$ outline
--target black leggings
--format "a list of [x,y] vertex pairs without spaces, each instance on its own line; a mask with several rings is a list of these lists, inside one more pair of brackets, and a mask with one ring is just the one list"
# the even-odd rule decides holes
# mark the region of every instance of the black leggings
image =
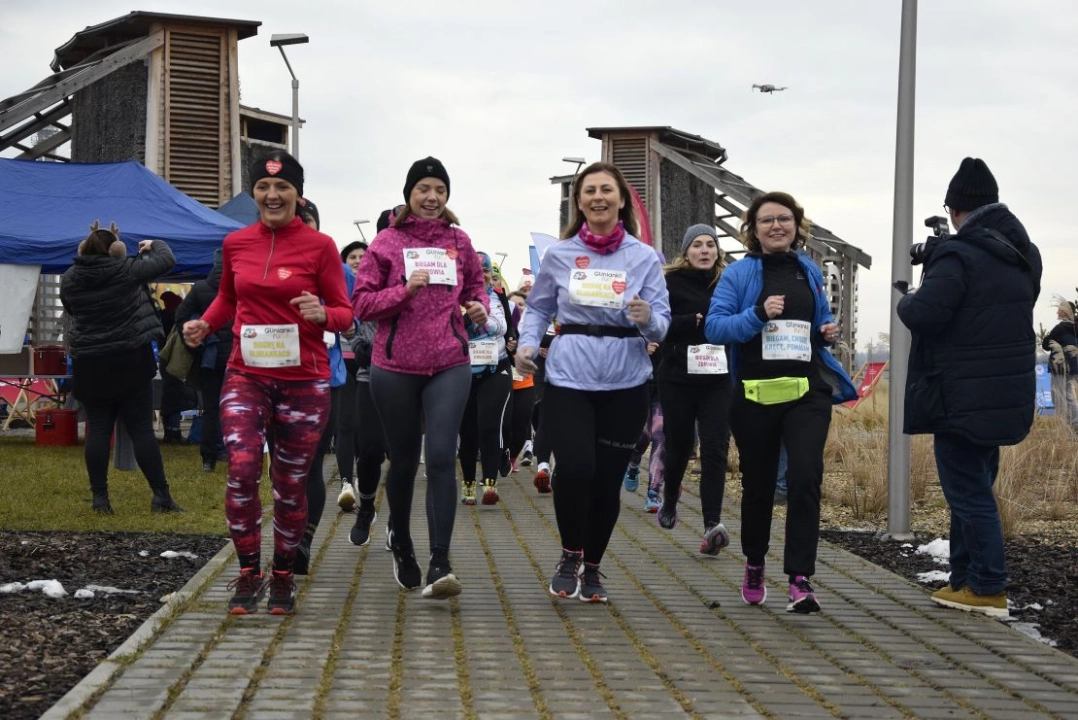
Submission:
[[351,482],[354,476],[356,459],[356,449],[359,443],[359,435],[356,420],[356,405],[357,382],[355,378],[358,367],[355,358],[345,358],[344,362],[346,370],[346,380],[344,385],[339,388],[341,396],[335,413],[336,421],[336,458],[341,482]]
[[553,476],[554,505],[563,548],[572,551],[583,550],[586,563],[600,563],[613,532],[620,510],[620,493],[625,469],[648,413],[648,390],[645,384],[631,388],[606,391],[582,391],[547,384],[544,390],[544,427],[548,431],[551,448],[559,460]]
[[202,426],[200,446],[201,459],[206,462],[216,462],[219,456],[224,453],[224,448],[220,422],[220,399],[224,378],[224,371],[215,369],[204,369],[200,371],[202,402]]
[[743,490],[742,501],[742,550],[750,564],[763,565],[769,545],[780,445],[785,445],[788,454],[787,487],[788,508],[785,531],[784,572],[789,576],[814,574],[819,536],[820,501],[824,467],[823,454],[831,419],[831,397],[827,389],[812,389],[797,401],[772,405],[761,405],[745,398],[743,384],[739,382],[733,390],[730,418],[731,428],[738,448]]
[[512,378],[507,369],[493,373],[473,374],[468,399],[460,426],[460,440],[458,454],[463,480],[475,482],[477,456],[481,461],[483,479],[497,479],[502,450],[507,444],[502,432],[512,394]]
[[355,402],[356,456],[356,484],[362,505],[365,500],[373,501],[381,477],[381,466],[386,456],[384,431],[376,410],[368,381],[357,381],[356,385]]
[[459,365],[430,376],[401,373],[372,366],[370,387],[375,406],[384,429],[389,465],[386,481],[386,491],[393,531],[398,537],[411,539],[410,516],[425,419],[425,460],[427,480],[426,505],[430,551],[449,551],[457,505],[455,466],[457,436],[471,385],[470,365]]
[[[332,423],[327,422],[311,464],[306,483],[306,493],[308,512],[308,519],[307,524],[309,528],[318,528],[325,506],[326,498],[326,486],[323,475],[324,463],[324,456],[329,450],[333,435]],[[330,391],[331,405],[330,417],[335,416],[339,410],[341,391],[341,387],[331,387]]]
[[515,458],[519,455],[525,444],[532,436],[531,417],[532,417],[536,391],[534,385],[517,390],[512,392],[512,411],[510,420],[509,443],[510,457]]
[[663,381],[659,385],[659,393],[662,409],[665,447],[664,464],[664,504],[675,506],[693,447],[697,424],[699,429],[701,470],[700,493],[705,528],[721,522],[730,433],[728,423],[731,393],[729,375],[712,383],[694,384]]
[[85,440],[84,455],[91,491],[106,493],[111,440],[117,418],[123,423],[133,443],[136,462],[155,494],[168,495],[168,487],[159,446],[153,428],[153,396],[151,379],[147,378],[144,382],[140,382],[134,392],[112,402],[82,402],[87,418],[87,431]]

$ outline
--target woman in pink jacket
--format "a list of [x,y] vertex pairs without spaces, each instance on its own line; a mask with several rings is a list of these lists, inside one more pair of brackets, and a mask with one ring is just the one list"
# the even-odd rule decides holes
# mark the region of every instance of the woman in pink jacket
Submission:
[[[462,309],[475,325],[486,324],[488,305],[481,264],[468,236],[457,227],[458,219],[446,206],[450,189],[449,177],[441,162],[431,156],[413,163],[403,188],[406,205],[390,227],[375,236],[359,269],[351,302],[358,320],[378,322],[372,353],[370,392],[384,428],[389,466],[385,485],[391,518],[387,527],[387,547],[393,551],[395,580],[407,591],[423,586],[423,598],[445,599],[459,594],[462,586],[452,571],[448,558],[457,504],[455,473],[456,439],[471,385],[469,343]],[[430,558],[425,584],[415,557],[410,528],[410,515],[425,420],[426,430],[427,511]]]

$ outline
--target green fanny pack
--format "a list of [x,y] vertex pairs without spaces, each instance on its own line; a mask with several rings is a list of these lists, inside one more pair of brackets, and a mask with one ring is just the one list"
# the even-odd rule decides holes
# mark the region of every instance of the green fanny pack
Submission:
[[807,378],[784,377],[771,379],[743,380],[745,398],[759,404],[766,405],[778,404],[798,400],[806,394],[809,388],[809,383]]

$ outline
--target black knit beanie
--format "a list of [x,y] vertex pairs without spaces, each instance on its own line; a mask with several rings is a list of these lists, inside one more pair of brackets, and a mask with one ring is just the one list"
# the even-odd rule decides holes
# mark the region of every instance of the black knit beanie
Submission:
[[283,179],[295,187],[299,195],[303,197],[304,170],[296,159],[288,153],[283,151],[273,151],[252,162],[249,174],[252,188],[261,179],[271,177]]
[[384,210],[380,215],[376,223],[377,232],[380,232],[388,228],[396,219],[401,210],[407,206],[403,205],[398,205],[393,208]]
[[320,229],[320,216],[318,208],[313,202],[306,198],[300,197],[297,201],[297,214],[306,222],[306,215],[314,219],[316,229]]
[[427,177],[434,177],[445,183],[447,201],[450,193],[450,179],[444,166],[438,159],[429,156],[424,159],[416,161],[408,171],[404,188],[404,197],[405,203],[409,203],[411,191],[420,180]]
[[944,203],[953,209],[961,211],[971,211],[982,206],[999,202],[998,186],[994,177],[984,161],[978,158],[967,157],[961,162],[960,167],[950,182]]

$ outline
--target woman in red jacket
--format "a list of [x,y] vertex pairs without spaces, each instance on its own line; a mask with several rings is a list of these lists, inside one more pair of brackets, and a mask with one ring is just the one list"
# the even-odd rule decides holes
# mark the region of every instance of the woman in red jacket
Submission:
[[[307,226],[297,215],[297,203],[303,192],[303,169],[291,155],[278,150],[256,161],[249,172],[261,220],[225,238],[219,293],[202,318],[186,322],[183,329],[185,342],[194,348],[212,332],[234,318],[234,343],[221,395],[221,426],[230,461],[226,491],[226,516],[240,562],[240,575],[231,585],[235,592],[228,605],[232,615],[254,612],[268,584],[268,607],[270,614],[288,614],[294,610],[293,558],[307,524],[306,477],[330,413],[329,366],[323,331],[338,332],[351,328],[353,320],[337,250],[333,239]],[[258,489],[267,429],[271,425],[275,440],[270,472],[274,493],[274,552],[271,577],[267,583],[261,570],[261,506]]]

